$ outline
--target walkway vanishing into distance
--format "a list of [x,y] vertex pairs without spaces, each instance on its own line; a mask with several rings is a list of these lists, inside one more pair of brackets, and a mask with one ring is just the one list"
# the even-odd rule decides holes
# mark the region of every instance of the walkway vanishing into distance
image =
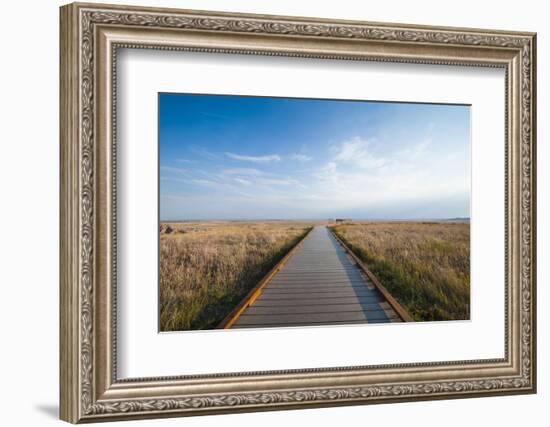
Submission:
[[293,252],[281,268],[263,287],[261,293],[226,327],[237,328],[249,328],[316,325],[401,322],[402,320],[380,291],[364,273],[353,259],[339,243],[328,228],[323,226],[316,226]]

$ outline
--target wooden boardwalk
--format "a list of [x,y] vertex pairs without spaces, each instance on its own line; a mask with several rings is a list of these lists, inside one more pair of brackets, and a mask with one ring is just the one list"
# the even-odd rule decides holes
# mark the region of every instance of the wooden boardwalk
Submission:
[[231,325],[231,328],[249,328],[338,324],[376,323],[397,322],[402,321],[381,293],[367,277],[357,264],[337,241],[327,227],[317,226],[307,235],[302,243],[278,272],[271,279],[251,305],[245,309]]

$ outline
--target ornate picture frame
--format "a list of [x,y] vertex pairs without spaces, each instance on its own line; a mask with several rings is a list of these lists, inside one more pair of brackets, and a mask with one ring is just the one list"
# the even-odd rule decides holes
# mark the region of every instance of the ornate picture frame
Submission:
[[[60,418],[71,423],[283,409],[529,393],[536,392],[536,149],[536,35],[532,33],[344,21],[76,3],[61,7],[60,134],[61,138],[60,303]],[[121,380],[117,379],[116,290],[116,107],[116,64],[118,48],[171,50],[331,59],[496,67],[505,69],[506,201],[505,223],[506,257],[505,357],[500,359],[331,368]]]

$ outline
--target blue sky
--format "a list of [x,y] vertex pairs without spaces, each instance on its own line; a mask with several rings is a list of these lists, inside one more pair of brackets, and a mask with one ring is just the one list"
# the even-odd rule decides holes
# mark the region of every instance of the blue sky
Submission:
[[227,96],[172,94],[159,94],[160,192],[160,220],[265,219],[322,219],[338,217],[361,219],[407,219],[469,217],[470,206],[470,106]]

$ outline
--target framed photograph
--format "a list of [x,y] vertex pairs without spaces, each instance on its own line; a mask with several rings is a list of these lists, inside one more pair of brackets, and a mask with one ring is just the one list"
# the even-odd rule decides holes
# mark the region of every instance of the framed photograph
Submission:
[[527,393],[536,392],[536,312],[535,33],[436,27],[89,4],[73,4],[61,7],[61,276],[60,351],[61,419],[74,423],[84,422]]

